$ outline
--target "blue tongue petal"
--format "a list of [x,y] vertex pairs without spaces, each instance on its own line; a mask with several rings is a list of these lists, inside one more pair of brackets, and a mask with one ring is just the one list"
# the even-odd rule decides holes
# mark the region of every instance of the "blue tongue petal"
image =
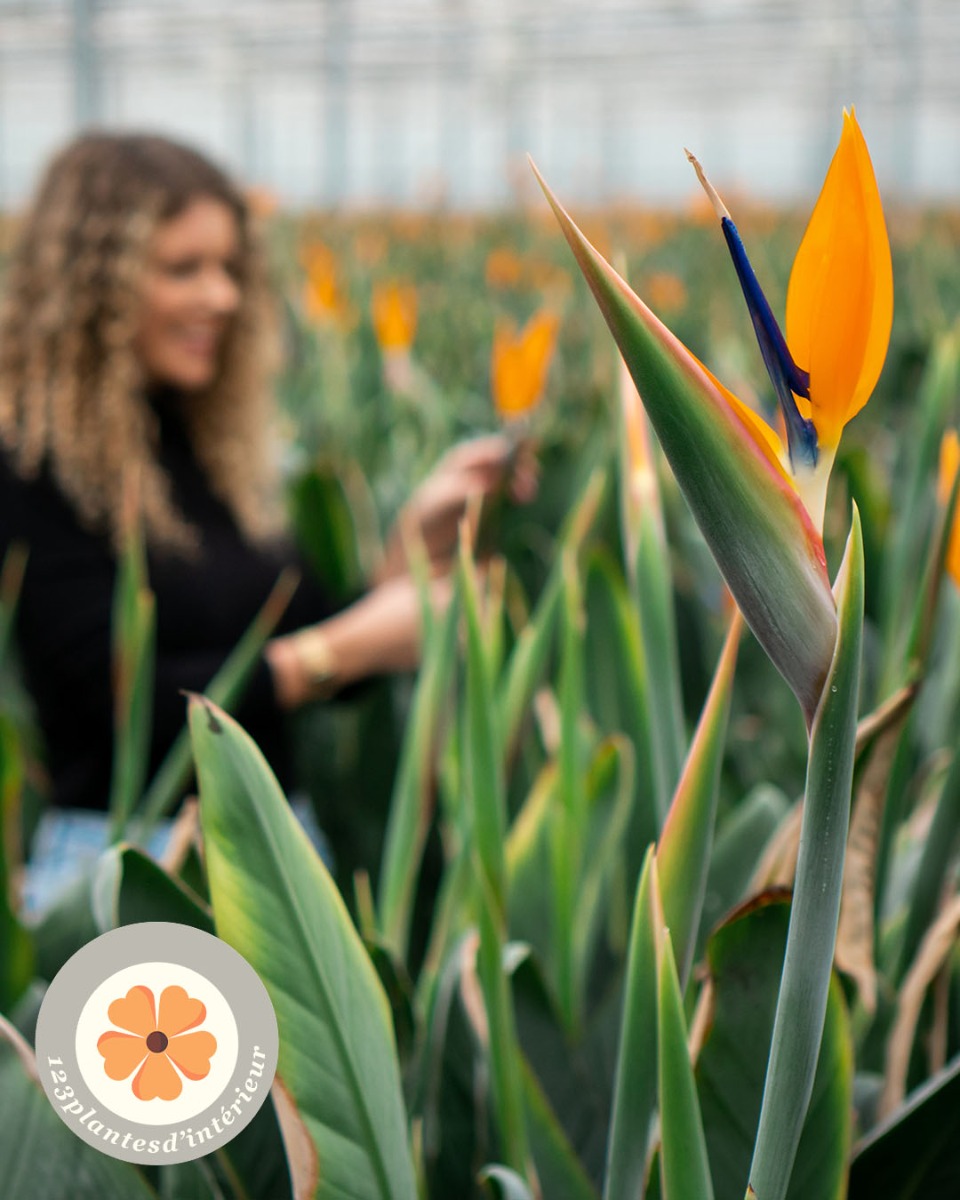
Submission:
[[725,214],[721,219],[721,225],[747,304],[763,359],[784,415],[791,464],[795,471],[799,465],[815,466],[818,458],[818,442],[814,423],[800,414],[793,394],[809,397],[809,374],[797,366],[792,357],[783,336],[748,258],[741,238],[731,218]]

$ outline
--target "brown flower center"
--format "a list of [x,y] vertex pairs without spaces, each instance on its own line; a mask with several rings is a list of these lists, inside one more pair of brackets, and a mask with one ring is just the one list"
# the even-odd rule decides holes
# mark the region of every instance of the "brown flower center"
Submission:
[[156,1030],[147,1036],[146,1041],[147,1048],[154,1053],[161,1053],[166,1050],[168,1043],[168,1038],[161,1030]]

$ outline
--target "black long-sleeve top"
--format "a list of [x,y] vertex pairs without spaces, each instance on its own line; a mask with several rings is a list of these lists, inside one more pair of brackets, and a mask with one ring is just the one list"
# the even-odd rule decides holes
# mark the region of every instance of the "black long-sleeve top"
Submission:
[[[31,481],[21,479],[0,456],[0,555],[14,541],[26,542],[29,554],[19,603],[16,634],[26,684],[35,702],[46,745],[55,805],[104,808],[108,800],[113,750],[114,705],[111,678],[111,625],[117,561],[107,539],[85,530],[47,470]],[[252,545],[241,533],[229,510],[212,492],[181,425],[171,411],[162,411],[159,459],[172,480],[173,496],[182,514],[200,531],[201,547],[198,557],[148,552],[148,578],[156,599],[156,655],[150,771],[152,775],[184,724],[187,706],[181,691],[202,691],[246,630],[286,564],[301,565],[301,582],[277,629],[283,633],[327,617],[334,607],[288,543],[266,548]],[[254,738],[282,779],[286,772],[283,723],[268,666],[261,657],[236,715]]]

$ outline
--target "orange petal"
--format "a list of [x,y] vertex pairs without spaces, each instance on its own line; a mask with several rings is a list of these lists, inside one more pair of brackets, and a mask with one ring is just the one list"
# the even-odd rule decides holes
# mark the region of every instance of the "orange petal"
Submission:
[[[960,463],[960,438],[955,430],[951,429],[945,433],[941,442],[938,487],[938,499],[942,506],[947,504]],[[951,529],[946,556],[945,569],[956,585],[960,588],[960,507],[959,505]]]
[[417,293],[412,285],[392,281],[374,288],[372,302],[374,330],[381,350],[406,350],[412,346],[416,329],[417,311]]
[[179,1036],[170,1040],[166,1053],[186,1077],[192,1080],[202,1079],[210,1072],[210,1060],[217,1048],[216,1038],[207,1031],[197,1031]]
[[139,1099],[146,1100],[157,1098],[168,1100],[176,1099],[182,1091],[182,1081],[165,1053],[149,1053],[148,1057],[131,1085],[135,1096]]
[[198,999],[191,998],[185,990],[178,985],[166,987],[160,996],[159,1013],[156,1028],[160,1029],[167,1037],[171,1038],[202,1023],[206,1015],[205,1005]]
[[821,445],[836,445],[843,427],[866,404],[880,374],[888,347],[893,311],[893,287],[890,248],[877,185],[867,148],[853,112],[844,113],[843,132],[793,266],[787,297],[787,341],[796,363],[810,372],[811,411]]
[[121,1028],[145,1037],[157,1027],[156,1011],[153,993],[149,987],[138,985],[129,989],[125,997],[113,1001],[108,1008],[108,1016],[111,1022]]
[[542,394],[555,344],[558,322],[556,315],[544,309],[532,317],[522,332],[516,335],[513,326],[500,321],[495,331],[492,358],[491,381],[494,404],[501,417],[508,420],[522,416],[536,405]]
[[111,1030],[101,1035],[96,1045],[104,1060],[104,1068],[108,1077],[117,1081],[126,1079],[141,1062],[149,1052],[146,1045],[145,1038]]

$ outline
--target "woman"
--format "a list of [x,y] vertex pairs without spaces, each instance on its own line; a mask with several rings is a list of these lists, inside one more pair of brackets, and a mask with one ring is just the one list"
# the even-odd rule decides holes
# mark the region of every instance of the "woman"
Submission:
[[[297,559],[281,531],[268,379],[271,364],[270,309],[258,247],[242,195],[221,171],[196,152],[160,137],[94,133],[79,138],[53,160],[25,219],[8,267],[0,316],[0,548],[24,540],[30,549],[17,618],[19,650],[47,744],[55,805],[100,808],[107,804],[112,754],[111,622],[116,560],[132,495],[144,531],[157,620],[152,768],[156,767],[184,722],[183,690],[203,690],[261,606],[283,565]],[[305,576],[259,666],[237,715],[283,776],[282,712],[373,674],[412,668],[418,657],[418,600],[395,535],[376,583],[360,601],[336,614],[318,584]],[[467,500],[503,484],[510,452],[504,438],[488,438],[456,447],[442,462],[404,510],[406,524],[422,532],[438,577],[444,571]]]

